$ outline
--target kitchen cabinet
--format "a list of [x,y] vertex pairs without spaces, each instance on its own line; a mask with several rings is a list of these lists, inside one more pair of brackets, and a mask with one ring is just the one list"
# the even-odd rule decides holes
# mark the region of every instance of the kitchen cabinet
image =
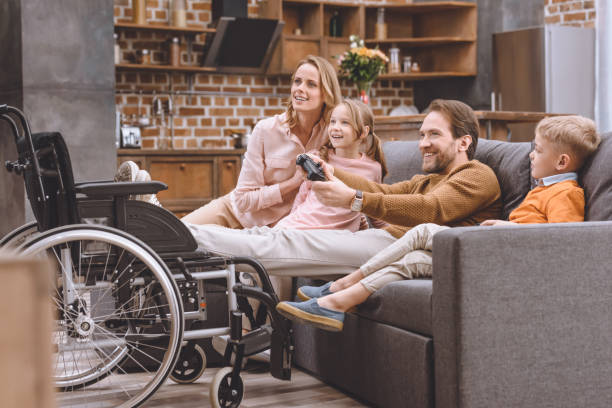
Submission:
[[[420,65],[420,72],[383,73],[378,79],[400,79],[415,80],[472,76],[476,76],[477,8],[475,2],[445,1],[421,3],[393,3],[379,4],[356,2],[339,3],[326,1],[298,0],[268,0],[260,5],[260,16],[268,18],[277,18],[285,22],[281,39],[274,53],[268,72],[286,74],[291,73],[298,61],[310,54],[321,55],[337,65],[335,57],[349,48],[349,35],[356,34],[363,38],[369,48],[378,46],[387,56],[391,47],[400,48],[400,57],[409,56]],[[379,7],[385,8],[385,22],[387,26],[387,38],[377,40],[375,26]],[[340,37],[330,37],[330,21],[334,15],[338,16],[342,28]]]
[[245,149],[188,150],[175,150],[121,149],[118,152],[118,165],[127,160],[131,160],[150,173],[153,180],[162,181],[168,185],[168,190],[162,191],[156,195],[163,207],[173,212],[180,217],[233,190],[237,182],[241,167],[241,157]]

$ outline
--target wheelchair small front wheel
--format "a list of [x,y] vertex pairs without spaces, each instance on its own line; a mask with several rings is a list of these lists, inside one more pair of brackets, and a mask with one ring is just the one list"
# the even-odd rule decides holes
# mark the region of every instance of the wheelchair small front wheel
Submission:
[[224,367],[216,373],[210,386],[210,390],[209,394],[211,406],[215,408],[235,408],[239,406],[244,396],[244,387],[243,382],[240,376],[237,376],[235,382],[232,378],[232,367]]
[[182,348],[175,366],[170,375],[170,379],[179,384],[186,384],[193,383],[202,376],[206,368],[207,361],[205,351],[197,344],[193,347],[193,351],[187,347]]

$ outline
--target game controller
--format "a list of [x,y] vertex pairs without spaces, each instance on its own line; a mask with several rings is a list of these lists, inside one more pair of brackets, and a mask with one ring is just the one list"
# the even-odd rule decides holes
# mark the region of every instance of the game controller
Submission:
[[326,181],[327,179],[324,173],[320,164],[315,162],[313,159],[306,154],[301,154],[297,157],[296,164],[302,167],[307,174],[307,179],[313,181]]

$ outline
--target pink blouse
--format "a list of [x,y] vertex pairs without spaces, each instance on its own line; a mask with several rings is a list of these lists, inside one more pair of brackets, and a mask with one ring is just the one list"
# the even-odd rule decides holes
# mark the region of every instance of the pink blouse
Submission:
[[276,222],[290,212],[297,190],[287,196],[284,202],[280,192],[279,183],[289,179],[295,174],[296,168],[295,160],[298,154],[313,150],[318,150],[327,140],[327,132],[323,119],[315,125],[307,145],[303,146],[298,137],[291,133],[289,126],[285,123],[286,113],[282,113],[258,122],[252,132],[244,158],[236,188],[231,193],[231,199],[233,212],[244,228],[269,225]]
[[[332,207],[322,204],[311,190],[311,181],[304,181],[300,187],[299,192],[295,199],[291,213],[279,221],[274,228],[313,229],[345,229],[355,232],[359,230],[361,218],[361,213],[338,207]],[[380,164],[363,154],[357,159],[341,158],[330,151],[329,162],[334,168],[339,168],[364,177],[369,180],[380,183],[382,176],[382,169]]]

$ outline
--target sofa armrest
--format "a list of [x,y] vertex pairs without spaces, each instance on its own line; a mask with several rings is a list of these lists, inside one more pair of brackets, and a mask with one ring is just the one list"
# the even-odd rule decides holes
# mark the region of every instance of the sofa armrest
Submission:
[[612,221],[598,222],[500,227],[470,227],[445,230],[435,236],[433,250],[433,326],[435,367],[436,407],[500,407],[504,406],[543,407],[608,406],[612,400]]

